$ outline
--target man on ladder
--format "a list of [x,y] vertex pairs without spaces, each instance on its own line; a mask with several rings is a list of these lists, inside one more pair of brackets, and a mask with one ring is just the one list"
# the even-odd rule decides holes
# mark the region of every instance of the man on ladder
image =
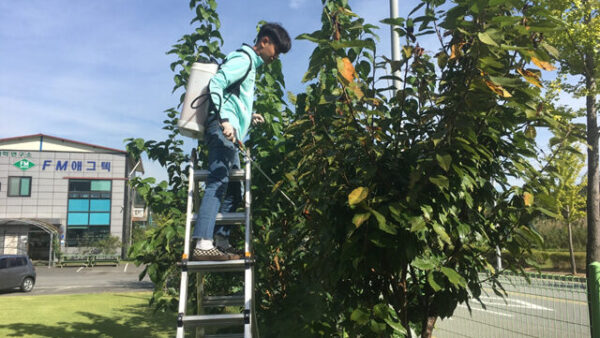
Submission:
[[192,238],[197,240],[190,260],[220,261],[241,259],[240,255],[230,244],[228,239],[230,230],[230,225],[219,225],[215,228],[217,213],[234,212],[241,200],[242,190],[240,181],[229,184],[229,175],[232,169],[240,169],[240,161],[236,145],[245,138],[251,122],[255,124],[264,122],[264,118],[259,114],[252,113],[255,87],[256,68],[276,60],[279,54],[288,52],[291,47],[291,40],[286,30],[278,24],[266,23],[260,29],[254,46],[244,44],[241,49],[229,54],[209,84],[210,96],[214,108],[206,122],[205,143],[208,147],[208,177]]

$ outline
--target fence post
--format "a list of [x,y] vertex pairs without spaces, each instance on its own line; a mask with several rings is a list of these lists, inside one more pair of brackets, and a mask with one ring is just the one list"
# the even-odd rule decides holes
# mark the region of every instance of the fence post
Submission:
[[589,276],[587,280],[588,285],[588,289],[589,297],[588,295],[589,304],[590,318],[591,336],[594,338],[600,338],[600,262],[594,262],[588,265]]

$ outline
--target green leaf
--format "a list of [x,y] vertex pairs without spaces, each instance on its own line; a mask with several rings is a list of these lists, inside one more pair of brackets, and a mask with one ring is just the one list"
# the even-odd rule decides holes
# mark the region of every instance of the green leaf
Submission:
[[298,40],[306,40],[317,43],[320,42],[325,41],[323,40],[318,38],[311,34],[308,34],[304,33],[304,34],[299,35],[295,38]]
[[535,139],[536,135],[537,135],[535,127],[531,125],[530,125],[526,128],[525,132],[525,136],[531,139]]
[[436,222],[434,222],[432,226],[434,231],[436,232],[442,241],[450,245],[452,245],[451,239],[443,227]]
[[368,213],[364,213],[356,214],[354,215],[352,221],[356,228],[360,227],[362,224],[370,218],[371,214],[370,212],[366,212]]
[[450,154],[442,155],[436,154],[436,158],[440,167],[446,171],[446,172],[449,171],[451,162],[452,162],[452,158]]
[[397,333],[403,336],[407,335],[407,331],[402,325],[399,321],[396,321],[392,319],[388,318],[387,318],[383,320],[385,321],[385,323],[389,326]]
[[427,276],[427,279],[428,283],[434,291],[435,292],[440,291],[442,288],[435,279],[434,275],[434,271],[430,271]]
[[358,204],[367,198],[369,191],[369,189],[365,187],[359,187],[355,189],[348,195],[348,201],[351,207],[352,206]]
[[381,334],[381,333],[385,332],[386,326],[386,324],[377,322],[378,321],[372,320],[370,322],[370,330],[377,334]]
[[430,257],[416,257],[411,263],[410,265],[420,270],[427,271],[434,269],[437,265],[437,262],[435,261]]
[[466,281],[463,276],[462,276],[454,270],[450,268],[446,267],[441,267],[441,271],[448,279],[453,285],[458,286],[465,288],[466,286]]
[[422,205],[421,208],[420,208],[423,213],[423,217],[427,220],[429,220],[432,218],[433,208],[429,205]]
[[496,84],[507,87],[522,87],[522,82],[519,78],[513,77],[514,78],[506,77],[489,76],[490,80],[494,82]]
[[449,187],[449,181],[447,177],[440,175],[438,175],[434,177],[430,177],[429,180],[432,183],[438,186],[441,190],[448,189]]
[[405,21],[405,19],[401,17],[397,17],[399,18],[389,18],[382,20],[380,20],[381,23],[390,25],[403,26]]
[[423,217],[415,217],[411,219],[411,221],[412,225],[410,231],[413,232],[420,232],[426,229],[426,223]]
[[372,208],[368,208],[368,209],[376,218],[378,222],[378,228],[385,232],[393,235],[397,234],[395,227],[387,222],[385,216],[380,213]]
[[559,216],[559,215],[544,208],[539,207],[535,209],[538,210],[544,214],[550,217],[554,218],[558,218]]
[[547,43],[543,41],[541,44],[542,47],[551,55],[556,58],[560,57],[559,56],[559,51],[555,48]]
[[361,325],[363,325],[367,323],[370,319],[370,315],[366,312],[359,308],[356,308],[352,313],[350,318],[351,320],[356,322]]
[[384,319],[388,317],[389,306],[387,304],[383,303],[378,303],[380,304],[376,304],[373,308],[373,313],[376,318],[380,319]]
[[499,47],[499,46],[488,34],[484,32],[481,32],[477,34],[480,41],[488,45],[494,46],[495,47]]
[[373,49],[374,45],[373,41],[358,40],[354,40],[352,41],[335,41],[331,42],[331,45],[334,49],[349,48],[357,47],[362,48],[368,48]]

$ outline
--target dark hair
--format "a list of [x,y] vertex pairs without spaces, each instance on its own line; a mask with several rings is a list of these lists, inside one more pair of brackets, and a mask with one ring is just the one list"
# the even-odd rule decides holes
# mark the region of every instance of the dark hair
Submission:
[[275,23],[265,23],[260,29],[257,36],[257,43],[262,38],[266,36],[270,38],[275,45],[277,53],[287,53],[291,48],[291,40],[289,36],[287,31],[279,24]]

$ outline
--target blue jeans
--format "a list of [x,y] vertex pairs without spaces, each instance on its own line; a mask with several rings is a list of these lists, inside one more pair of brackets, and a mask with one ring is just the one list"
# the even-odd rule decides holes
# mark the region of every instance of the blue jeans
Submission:
[[217,213],[234,212],[242,200],[242,184],[238,181],[229,183],[229,178],[230,170],[235,169],[240,169],[240,161],[237,149],[231,141],[227,140],[223,134],[218,119],[211,116],[207,123],[207,127],[205,131],[205,143],[208,147],[208,166],[209,174],[205,184],[205,192],[202,200],[192,238],[197,239],[213,239],[215,233],[223,237],[228,238],[231,230],[231,225],[220,225],[215,228],[216,217]]

